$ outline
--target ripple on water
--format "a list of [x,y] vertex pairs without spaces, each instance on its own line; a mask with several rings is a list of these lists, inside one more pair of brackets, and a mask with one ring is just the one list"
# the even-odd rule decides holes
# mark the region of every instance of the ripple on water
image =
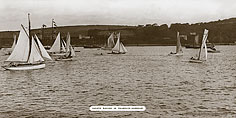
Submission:
[[[159,46],[146,47],[128,47],[129,52],[124,55],[109,55],[103,50],[78,49],[82,52],[76,52],[77,55],[74,61],[64,62],[60,61],[52,62],[47,62],[47,67],[44,69],[29,71],[23,71],[17,72],[0,70],[0,117],[92,117],[115,117],[122,118],[145,117],[154,118],[162,117],[166,118],[187,117],[206,117],[210,118],[235,117],[236,111],[235,93],[236,85],[235,76],[236,78],[235,69],[236,65],[235,60],[236,51],[234,46],[217,46],[223,54],[209,54],[209,60],[204,64],[193,64],[182,60],[187,60],[194,54],[196,50],[190,49],[184,49],[184,55],[180,57],[170,56],[166,55],[176,48],[172,46],[163,47]],[[90,112],[89,107],[93,105],[131,105],[146,106],[146,111],[142,112]],[[0,56],[1,64],[8,56]],[[95,55],[102,53],[105,55]]]

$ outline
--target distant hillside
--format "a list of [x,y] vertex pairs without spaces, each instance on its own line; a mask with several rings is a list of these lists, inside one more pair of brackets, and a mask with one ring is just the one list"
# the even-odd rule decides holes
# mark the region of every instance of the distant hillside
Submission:
[[[107,25],[88,25],[68,26],[64,26],[53,28],[49,28],[33,29],[32,33],[38,35],[44,45],[52,45],[55,39],[58,32],[61,32],[62,39],[65,39],[68,31],[71,35],[72,45],[81,46],[91,44],[104,45],[108,37],[111,32],[121,32],[121,39],[125,45],[144,45],[142,44],[151,45],[155,44],[158,45],[175,45],[176,41],[176,32],[179,31],[181,35],[186,35],[188,40],[181,40],[182,44],[188,44],[193,42],[193,37],[189,34],[194,33],[199,35],[201,39],[202,37],[203,31],[205,28],[209,29],[209,35],[208,40],[212,43],[236,43],[236,18],[232,18],[228,19],[209,22],[204,22],[192,24],[184,23],[180,24],[180,23],[171,24],[170,28],[167,24],[160,25],[154,24],[150,24],[134,26]],[[8,47],[12,45],[13,39],[13,34],[19,34],[19,31],[7,31],[3,32],[0,32],[0,47]]]

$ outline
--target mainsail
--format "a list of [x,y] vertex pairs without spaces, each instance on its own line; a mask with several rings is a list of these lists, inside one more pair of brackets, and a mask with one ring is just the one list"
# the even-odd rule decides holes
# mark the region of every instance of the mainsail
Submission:
[[112,50],[112,51],[120,53],[124,53],[128,52],[126,48],[124,46],[122,42],[120,42],[120,32],[118,35],[118,38],[115,46]]
[[37,43],[39,47],[39,49],[41,53],[42,57],[46,58],[50,60],[52,60],[52,59],[49,55],[44,47],[38,38],[36,34],[35,35],[35,36]]
[[177,31],[177,43],[176,50],[176,54],[181,53],[183,53],[182,48],[180,41],[179,31],[178,33]]
[[[120,37],[118,36],[118,39],[117,39],[116,45],[114,46],[114,48],[112,49],[112,51],[120,52]],[[118,34],[119,35],[119,34]]]
[[60,52],[61,50],[61,45],[60,32],[59,32],[57,36],[55,41],[49,51],[50,52]]
[[22,25],[20,32],[17,43],[16,44],[14,49],[11,54],[6,61],[13,62],[27,62],[28,57],[29,55],[29,37],[27,36],[28,32],[29,31],[24,30]]
[[115,43],[114,42],[114,33],[113,33],[109,36],[107,44],[108,49],[109,48],[110,48],[114,47]]
[[198,60],[200,60],[202,53],[203,47],[205,50],[205,60],[207,60],[207,49],[206,42],[208,35],[208,30],[206,29],[205,28],[203,36],[202,43],[199,53],[198,58]]
[[66,46],[66,50],[67,54],[69,52],[71,52],[71,56],[75,56],[75,52],[73,48],[70,43],[70,39],[71,41],[69,31],[67,35]]

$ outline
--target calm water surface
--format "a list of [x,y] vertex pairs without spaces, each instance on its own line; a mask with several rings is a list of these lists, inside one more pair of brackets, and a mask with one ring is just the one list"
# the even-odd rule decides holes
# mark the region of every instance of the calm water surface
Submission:
[[[48,62],[45,69],[25,71],[5,71],[2,67],[0,70],[0,117],[18,117],[22,118],[37,117],[85,117],[98,118],[102,117],[129,118],[139,117],[148,118],[187,118],[191,117],[196,118],[200,118],[204,117],[211,118],[227,118],[236,117],[236,46],[216,46],[222,53],[214,54],[209,54],[207,62],[202,64],[188,63],[187,60],[196,54],[198,50],[194,49],[184,49],[184,56],[168,56],[168,52],[175,51],[175,46],[152,46],[148,47],[127,47],[129,53],[122,55],[109,55],[106,51],[94,49],[90,49],[76,48],[82,52],[76,52],[77,56],[73,61],[64,61]],[[135,105],[133,106],[146,106],[146,111],[142,112],[93,112],[89,111],[89,107],[93,105],[116,106],[122,105],[125,106]],[[0,59],[1,65],[8,56],[4,56],[3,51],[0,51]],[[98,54],[103,53],[103,55]]]

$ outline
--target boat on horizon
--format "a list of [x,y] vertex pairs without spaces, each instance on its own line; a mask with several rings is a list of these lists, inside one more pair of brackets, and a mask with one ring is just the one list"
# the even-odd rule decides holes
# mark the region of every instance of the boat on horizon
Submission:
[[62,60],[60,61],[65,61],[72,60],[72,59],[75,55],[76,57],[75,52],[71,44],[70,45],[70,40],[71,40],[69,32],[68,31],[67,36],[66,42],[65,47],[66,45],[65,50],[66,50],[64,55],[60,55],[59,57],[54,60],[58,61]]
[[108,36],[107,42],[106,42],[104,47],[100,48],[103,50],[113,50],[111,49],[115,46],[114,37],[114,33],[113,31],[109,37]]
[[183,52],[180,40],[179,32],[177,32],[177,39],[176,50],[175,54],[174,52],[170,52],[169,56],[170,55],[174,55],[178,56],[179,55],[183,55]]
[[114,47],[113,49],[112,47],[112,52],[107,54],[124,54],[128,52],[124,45],[123,44],[120,40],[120,32],[117,37],[118,38],[115,46]]
[[66,45],[65,41],[62,39],[61,38],[60,32],[59,32],[56,38],[56,39],[50,49],[49,51],[48,49],[49,54],[53,56],[56,56],[65,55],[66,51],[65,47]]

